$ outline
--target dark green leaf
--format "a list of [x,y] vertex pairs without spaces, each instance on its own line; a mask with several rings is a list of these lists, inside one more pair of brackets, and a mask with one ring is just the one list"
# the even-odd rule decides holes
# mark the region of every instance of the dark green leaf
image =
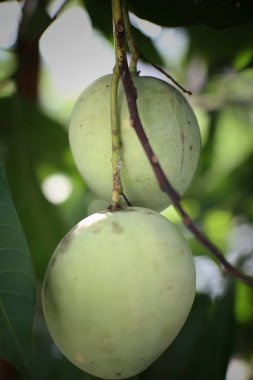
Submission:
[[189,51],[188,58],[192,57],[200,56],[204,58],[209,68],[222,67],[228,65],[232,66],[239,54],[245,51],[252,51],[253,27],[253,23],[225,31],[212,30],[206,27],[191,27],[187,29],[189,34],[190,40]]
[[249,206],[252,201],[252,195],[253,179],[252,175],[253,159],[253,153],[248,158],[237,167],[229,173],[226,177],[221,179],[214,188],[213,188],[207,193],[205,193],[205,199],[203,199],[203,203],[205,203],[206,207],[209,208],[221,206],[225,208],[229,208],[235,214],[243,213],[250,219],[248,220],[253,220],[253,208]]
[[107,38],[112,39],[112,29],[113,31],[112,22],[112,14],[111,1],[101,0],[84,0],[84,3],[87,11],[91,19],[91,20],[93,27],[101,31]]
[[169,379],[178,380],[192,379],[197,380],[224,380],[228,364],[228,360],[232,350],[233,330],[234,285],[231,284],[222,298],[212,303],[208,297],[203,295],[197,295],[194,305],[186,323],[179,335],[167,350],[152,366],[139,376],[139,380],[155,380],[153,379],[165,380]]
[[171,379],[176,380],[193,379],[190,375],[194,361],[201,347],[201,342],[208,328],[207,316],[211,307],[211,303],[207,296],[196,296],[193,307],[184,327],[176,339],[161,357],[148,369],[144,373],[140,375],[140,380],[150,380],[157,379],[162,380]]
[[97,378],[87,374],[70,362],[58,349],[54,344],[46,326],[44,319],[42,315],[38,313],[35,322],[34,333],[36,341],[37,354],[36,367],[36,380],[96,380]]
[[11,130],[15,133],[15,128],[22,127],[28,153],[36,165],[40,165],[42,164],[52,166],[57,170],[63,170],[67,163],[66,159],[64,160],[66,154],[66,150],[69,148],[68,139],[68,135],[61,125],[47,116],[37,105],[23,99],[18,100],[14,98],[6,98],[0,98],[0,111],[1,115],[0,126],[0,133],[3,138],[10,136]]
[[65,159],[68,143],[67,134],[58,123],[54,122],[50,119],[33,103],[26,102],[21,99],[1,99],[0,104],[1,119],[0,122],[0,133],[6,147],[6,151],[3,155],[3,159],[5,163],[12,195],[21,221],[24,228],[34,261],[37,274],[42,278],[50,257],[52,253],[59,241],[68,229],[59,215],[59,210],[53,205],[48,202],[43,195],[41,190],[40,179],[38,176],[39,169],[49,168],[53,171],[67,171],[68,164]]
[[129,4],[130,10],[134,12],[139,17],[164,26],[184,26],[198,24],[208,26],[215,29],[225,29],[235,27],[253,21],[253,3],[248,0],[233,1],[229,0],[200,0],[202,1],[190,0],[186,1],[182,0],[169,0],[171,1],[158,0],[154,2],[143,0],[129,0]]
[[[196,374],[192,377],[196,380],[225,380],[228,363],[233,349],[234,335],[234,301],[235,293],[234,280],[230,280],[228,284],[227,290],[223,297],[217,300],[213,308],[210,318],[208,329],[204,343],[198,355],[198,360],[195,364],[196,366],[193,373]],[[212,360],[209,360],[211,356]]]
[[23,10],[23,14],[19,28],[19,38],[23,39],[30,42],[37,42],[43,33],[45,31],[52,21],[48,14],[46,10],[46,5],[44,1],[39,1],[35,3],[34,2],[33,7],[25,5],[22,9]]
[[162,65],[163,63],[162,59],[153,43],[151,39],[143,34],[139,29],[133,27],[133,31],[138,48],[142,55],[150,62],[157,65]]
[[0,166],[0,356],[13,365],[26,377],[32,377],[33,365],[32,327],[35,304],[35,279],[31,259],[25,237],[18,219],[8,188],[3,166]]
[[[113,40],[112,31],[113,31],[112,22],[112,16],[111,5],[110,1],[100,0],[85,0],[85,4],[87,12],[88,12],[94,27],[104,34],[109,40]],[[150,38],[146,36],[138,29],[133,27],[133,34],[135,38],[141,53],[151,62],[155,64],[162,65],[162,60],[155,46]]]

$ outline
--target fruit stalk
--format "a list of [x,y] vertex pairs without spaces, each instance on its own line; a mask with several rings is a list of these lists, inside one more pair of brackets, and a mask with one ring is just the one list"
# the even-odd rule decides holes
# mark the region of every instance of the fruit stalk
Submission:
[[125,30],[125,35],[127,42],[131,55],[130,63],[129,64],[129,68],[132,75],[138,75],[137,66],[137,65],[139,58],[141,58],[152,66],[158,71],[164,75],[171,81],[183,92],[189,94],[187,95],[192,95],[192,92],[186,89],[179,83],[169,74],[159,66],[151,62],[142,54],[137,45],[132,33],[132,27],[130,21],[127,3],[127,0],[122,0],[122,6],[123,18]]
[[174,206],[182,217],[183,222],[192,233],[198,241],[210,251],[222,265],[225,273],[234,276],[253,288],[253,277],[242,272],[227,261],[222,253],[215,244],[206,237],[197,227],[183,208],[180,202],[180,196],[172,186],[166,177],[149,142],[140,120],[137,105],[137,95],[129,69],[126,55],[125,44],[124,22],[121,5],[122,6],[121,0],[112,0],[113,20],[115,28],[115,44],[120,60],[118,60],[119,70],[120,75],[126,96],[130,115],[131,124],[135,130],[153,169],[157,178],[160,187],[163,192],[167,193],[171,199]]
[[131,25],[129,17],[128,9],[127,4],[127,0],[123,0],[122,3],[122,8],[123,18],[125,30],[125,34],[128,45],[131,55],[131,57],[129,67],[130,71],[132,75],[138,75],[137,67],[137,63],[140,56],[140,53],[136,43],[133,37],[131,29]]
[[118,120],[117,107],[117,101],[118,85],[120,76],[119,75],[118,64],[116,63],[113,73],[112,77],[111,90],[111,124],[112,146],[112,164],[113,186],[112,195],[111,210],[120,208],[120,196],[122,192],[122,188],[120,174],[120,133]]
[[120,140],[120,132],[118,119],[117,106],[117,101],[118,85],[120,77],[119,68],[124,57],[124,52],[117,45],[117,41],[116,37],[117,33],[123,31],[123,24],[122,2],[117,0],[112,0],[112,9],[114,25],[115,51],[116,61],[115,66],[113,71],[111,87],[111,123],[112,145],[112,169],[113,181],[112,200],[110,208],[112,210],[116,210],[121,208],[120,203],[120,197],[123,192],[121,181],[120,168],[121,170],[120,159],[120,149],[121,145]]

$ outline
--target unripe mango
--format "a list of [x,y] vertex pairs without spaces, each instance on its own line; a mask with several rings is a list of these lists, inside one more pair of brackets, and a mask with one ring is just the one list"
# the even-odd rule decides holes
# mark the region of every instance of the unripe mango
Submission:
[[[157,78],[140,76],[133,78],[138,95],[137,104],[142,124],[150,143],[161,166],[169,180],[179,194],[183,195],[191,183],[198,164],[200,153],[200,137],[198,124],[195,115],[185,98],[178,90],[167,83]],[[112,173],[111,162],[112,150],[110,104],[111,74],[98,79],[83,91],[75,105],[70,119],[69,134],[70,145],[76,165],[88,186],[101,198],[110,202],[112,189]],[[171,203],[169,197],[164,193],[160,189],[150,163],[130,122],[130,118],[125,95],[121,82],[120,82],[118,94],[118,112],[122,146],[120,154],[121,158],[121,177],[124,193],[130,202],[135,206],[145,207],[160,211],[165,208]]]
[[195,269],[192,255],[187,243],[179,230],[164,217],[152,210],[141,208],[127,208],[115,212],[105,211],[89,216],[74,227],[59,244],[52,257],[47,270],[43,287],[43,307],[45,319],[50,332],[56,344],[68,359],[83,370],[98,377],[106,379],[122,379],[136,375],[145,369],[164,352],[180,331],[187,317],[192,305],[195,293]]

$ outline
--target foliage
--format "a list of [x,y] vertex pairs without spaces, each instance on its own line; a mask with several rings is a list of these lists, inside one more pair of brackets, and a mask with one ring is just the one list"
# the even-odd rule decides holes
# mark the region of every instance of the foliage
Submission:
[[1,229],[0,242],[0,266],[1,264],[0,276],[0,355],[14,365],[25,375],[31,377],[33,370],[33,365],[32,360],[33,355],[32,338],[32,324],[35,306],[35,279],[30,256],[26,241],[17,216],[15,210],[12,200],[10,196],[3,167],[0,165],[0,223]]
[[[10,188],[9,192],[3,165],[0,170],[0,354],[3,360],[0,364],[0,377],[4,380],[26,378],[43,379],[95,379],[75,368],[61,355],[53,344],[44,324],[41,308],[40,291],[46,267],[54,248],[67,231],[90,212],[90,203],[96,199],[81,179],[75,167],[70,153],[65,123],[57,121],[47,114],[38,100],[40,87],[39,76],[42,71],[39,61],[39,40],[43,33],[55,20],[46,13],[49,2],[41,1],[36,11],[27,18],[23,17],[15,45],[0,54],[0,161],[4,164]],[[135,24],[134,33],[142,55],[154,63],[161,65],[183,83],[188,83],[195,91],[192,102],[201,126],[202,140],[202,155],[197,175],[183,202],[186,208],[200,226],[235,264],[249,272],[252,266],[253,240],[253,198],[252,187],[253,143],[253,113],[252,109],[253,89],[253,50],[252,46],[253,28],[253,4],[249,1],[210,0],[196,1],[137,1],[129,0],[129,8],[134,15],[167,28],[180,27],[187,37],[188,45],[180,65],[174,66],[163,50],[159,49],[155,40],[145,35],[144,31]],[[204,282],[199,288],[191,314],[180,335],[163,355],[146,371],[138,376],[138,380],[168,379],[224,380],[230,358],[240,357],[249,368],[248,380],[253,376],[252,362],[253,358],[253,293],[252,289],[236,281],[221,277],[215,264],[208,261],[209,273],[216,273],[217,283],[211,277],[206,280],[203,265],[199,269],[200,280]],[[93,27],[103,35],[106,43],[112,43],[111,9],[109,0],[85,0],[79,4],[88,12]],[[54,204],[46,199],[42,184],[51,175],[60,172],[66,174],[73,187],[71,195],[64,203]],[[178,224],[188,238],[195,256],[204,265],[207,253],[182,226],[173,208],[169,208],[164,214]],[[36,273],[38,293],[34,323],[34,309],[35,285],[33,265]],[[20,374],[12,371],[6,362],[17,368]],[[86,36],[80,36],[83,44]]]

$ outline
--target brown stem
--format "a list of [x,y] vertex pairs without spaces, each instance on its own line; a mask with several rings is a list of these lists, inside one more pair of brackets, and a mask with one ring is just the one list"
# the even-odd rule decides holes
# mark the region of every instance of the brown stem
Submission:
[[157,70],[167,77],[170,80],[183,92],[189,94],[187,95],[192,95],[192,93],[191,91],[186,89],[181,85],[169,74],[163,69],[159,66],[151,62],[142,54],[140,54],[140,56],[143,60],[147,62]]
[[[37,100],[38,94],[38,90],[37,86],[39,74],[39,68],[40,64],[39,59],[39,38],[46,29],[55,20],[68,4],[69,0],[65,0],[60,6],[56,12],[51,18],[48,16],[47,22],[38,25],[39,34],[36,36],[31,36],[31,33],[27,33],[27,26],[33,17],[36,9],[40,8],[42,10],[46,5],[45,0],[37,1],[36,8],[35,10],[33,4],[33,0],[26,0],[23,7],[21,22],[20,21],[18,36],[16,43],[17,63],[18,61],[17,69],[12,73],[10,78],[5,78],[0,81],[0,90],[9,84],[9,79],[13,78],[15,80],[17,87],[17,93],[32,100]],[[31,13],[31,9],[34,11]]]
[[128,65],[124,43],[125,38],[124,31],[124,26],[123,19],[119,19],[115,25],[115,35],[117,46],[122,50],[121,59],[119,62],[119,70],[121,79],[123,84],[129,110],[131,125],[135,130],[148,158],[157,178],[160,187],[163,192],[167,193],[175,207],[181,215],[183,222],[201,244],[207,248],[218,260],[224,268],[226,273],[238,278],[253,288],[253,278],[250,276],[243,273],[227,261],[220,250],[200,231],[185,211],[180,202],[180,196],[171,185],[166,177],[150,144],[141,123],[137,106],[137,93],[132,80]]
[[128,8],[127,4],[127,0],[123,0],[122,3],[122,11],[125,29],[125,35],[131,55],[131,57],[129,67],[130,71],[133,75],[137,75],[137,66],[138,60],[140,56],[140,53],[132,33],[132,27],[130,22]]

